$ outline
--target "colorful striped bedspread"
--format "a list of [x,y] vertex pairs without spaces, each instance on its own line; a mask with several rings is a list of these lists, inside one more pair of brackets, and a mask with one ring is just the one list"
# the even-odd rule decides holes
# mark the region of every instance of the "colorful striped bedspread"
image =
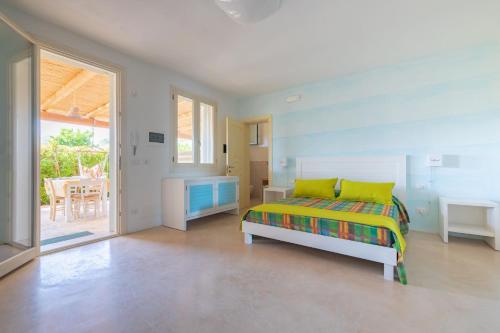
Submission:
[[[403,259],[404,250],[394,232],[387,228],[359,223],[312,216],[286,214],[273,212],[266,212],[263,205],[249,210],[242,219],[250,222],[268,225],[327,236],[394,248],[398,251],[398,260],[397,271],[401,283],[406,285],[407,279]],[[274,202],[276,204],[316,208],[342,212],[348,212],[381,216],[385,216],[399,222],[399,229],[402,235],[406,235],[408,231],[409,216],[405,207],[397,198],[393,197],[394,205],[387,205],[372,203],[330,200],[311,198],[289,198]]]

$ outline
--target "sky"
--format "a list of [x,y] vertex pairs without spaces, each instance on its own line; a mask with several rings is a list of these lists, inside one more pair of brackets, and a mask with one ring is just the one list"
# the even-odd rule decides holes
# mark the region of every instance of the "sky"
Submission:
[[[51,136],[55,136],[59,134],[60,130],[63,128],[72,128],[76,130],[80,129],[82,131],[89,130],[87,131],[92,131],[92,126],[84,126],[80,125],[57,122],[51,121],[41,120],[41,144],[47,144]],[[94,143],[102,148],[107,148],[109,145],[109,135],[110,137],[109,129],[106,128],[94,127]]]

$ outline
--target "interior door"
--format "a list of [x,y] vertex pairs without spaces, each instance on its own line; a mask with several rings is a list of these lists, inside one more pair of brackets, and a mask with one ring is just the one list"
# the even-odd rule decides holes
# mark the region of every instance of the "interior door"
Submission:
[[227,146],[226,163],[226,174],[229,176],[239,176],[239,198],[240,208],[245,208],[250,206],[250,199],[249,184],[250,180],[249,151],[249,132],[246,124],[234,120],[226,117],[226,142]]
[[35,225],[34,204],[38,194],[35,184],[34,154],[36,126],[36,100],[35,67],[37,59],[34,50],[34,44],[11,25],[0,14],[0,168],[0,277],[17,268],[38,255],[38,248]]

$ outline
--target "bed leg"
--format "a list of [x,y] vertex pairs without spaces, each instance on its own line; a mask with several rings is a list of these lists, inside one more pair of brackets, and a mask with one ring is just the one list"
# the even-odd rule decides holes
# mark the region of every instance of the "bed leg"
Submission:
[[244,238],[245,244],[249,245],[252,244],[252,234],[246,233],[244,233]]
[[393,281],[394,279],[394,271],[395,267],[393,265],[385,264],[384,265],[384,279],[389,281]]

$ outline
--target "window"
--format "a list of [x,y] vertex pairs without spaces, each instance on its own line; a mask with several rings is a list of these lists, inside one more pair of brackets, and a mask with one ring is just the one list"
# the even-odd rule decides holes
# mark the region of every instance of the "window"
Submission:
[[203,103],[200,103],[200,163],[205,164],[214,164],[214,107],[211,105]]
[[177,161],[179,163],[194,163],[194,151],[193,147],[194,135],[194,101],[186,97],[178,96],[177,107],[177,152],[178,156]]
[[174,102],[175,126],[175,153],[173,158],[173,162],[178,165],[195,166],[209,166],[215,164],[215,126],[216,108],[214,103],[187,93],[174,90],[172,97]]

